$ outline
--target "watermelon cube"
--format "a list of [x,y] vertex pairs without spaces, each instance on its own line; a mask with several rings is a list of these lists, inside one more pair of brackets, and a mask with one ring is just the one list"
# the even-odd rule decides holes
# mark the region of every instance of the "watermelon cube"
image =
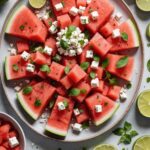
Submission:
[[77,3],[77,7],[81,6],[86,7],[86,0],[77,0],[76,5]]
[[62,61],[64,66],[68,66],[69,68],[73,68],[77,63],[77,62],[76,58],[72,57],[63,57],[63,60]]
[[96,91],[102,93],[104,92],[104,81],[100,80],[99,83],[99,87],[94,88],[91,90]]
[[46,79],[47,75],[45,72],[40,71],[37,73],[37,77],[38,76],[43,79]]
[[108,83],[104,82],[104,85],[102,93],[104,96],[107,96],[110,86],[109,87]]
[[5,147],[1,146],[0,145],[0,150],[7,150]]
[[86,72],[84,72],[80,66],[76,64],[71,70],[68,74],[68,76],[74,83],[78,83],[80,81],[86,76]]
[[58,24],[61,29],[65,29],[63,28],[67,27],[71,25],[71,19],[69,15],[67,14],[63,15],[57,17]]
[[[75,98],[79,103],[83,102],[86,97],[89,93],[91,89],[90,85],[87,83],[83,81],[83,82],[78,83],[80,84],[76,84],[78,85],[74,87],[81,90],[81,91],[80,95],[76,96]],[[82,92],[83,90],[83,94]]]
[[61,84],[67,89],[71,88],[73,84],[73,82],[68,76],[64,76],[66,77],[63,77],[60,81]]
[[56,90],[57,93],[62,96],[65,96],[67,93],[66,89],[62,86],[61,85],[57,87]]
[[17,49],[17,51],[19,54],[23,52],[24,51],[29,51],[29,43],[26,41],[19,41],[16,43]]
[[[50,132],[51,133],[59,136],[64,137],[68,134],[67,133],[71,119],[74,106],[74,101],[72,101],[72,100],[65,97],[59,96],[58,97],[56,101],[53,109],[48,120],[46,127],[46,131]],[[67,102],[68,106],[65,110],[61,110],[63,111],[58,110],[58,108],[57,104],[60,102],[65,102],[63,101]]]
[[0,127],[0,136],[3,136],[4,134],[8,134],[11,128],[12,127],[8,124],[6,124],[1,126]]
[[108,41],[107,43],[107,39],[106,41],[99,33],[96,33],[92,39],[90,41],[90,46],[92,46],[94,51],[96,51],[94,52],[100,55],[100,56],[104,56],[108,53],[112,46]]
[[64,73],[64,69],[65,67],[64,66],[59,64],[55,62],[52,62],[51,66],[50,67],[50,73],[48,74],[48,78],[49,77],[54,80],[59,81]]
[[89,120],[90,117],[86,106],[85,104],[80,104],[77,108],[79,109],[80,113],[79,115],[75,116],[78,123],[80,124],[88,120]]
[[18,135],[17,131],[14,130],[14,131],[9,132],[8,136],[9,134],[9,138],[16,137],[18,137]]
[[122,87],[118,86],[114,85],[116,86],[111,86],[109,89],[108,94],[107,92],[107,96],[114,100],[117,100],[118,99],[120,94],[121,88]]
[[[88,6],[86,10],[83,15],[85,16],[89,16],[90,20],[90,23],[86,25],[89,30],[93,33],[96,33],[100,27],[102,27],[105,23],[110,17],[114,10],[114,7],[109,0],[92,0],[92,1]],[[99,15],[97,20],[93,20],[91,17],[91,10],[97,11]]]
[[[95,93],[87,98],[86,99],[85,101],[87,106],[90,111],[91,116],[94,124],[97,126],[103,123],[108,120],[108,119],[112,117],[112,116],[118,108],[119,106],[119,104],[113,101],[105,96],[104,96],[99,93]],[[95,110],[95,106],[97,105],[101,105],[102,107],[102,112],[98,113]]]
[[119,68],[119,70],[116,66],[117,62],[123,57],[125,56],[122,55],[109,54],[105,57],[107,57],[109,61],[109,64],[106,69],[111,73],[125,80],[129,81],[131,80],[134,67],[134,59],[133,57],[129,57],[128,60],[128,62],[126,66],[122,68]]
[[45,26],[46,24],[47,29],[49,29],[52,24],[53,21],[55,21],[54,18],[49,18],[47,19],[43,19]]

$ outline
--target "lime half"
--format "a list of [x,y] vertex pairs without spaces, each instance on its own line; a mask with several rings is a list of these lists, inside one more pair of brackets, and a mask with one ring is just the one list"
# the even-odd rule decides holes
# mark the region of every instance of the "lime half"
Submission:
[[150,22],[147,26],[146,33],[147,37],[149,37],[150,39]]
[[147,91],[143,91],[139,96],[137,101],[137,105],[139,110],[142,115],[146,117],[150,117],[150,90],[145,90]]
[[136,5],[137,3],[138,8],[144,11],[150,11],[150,0],[136,0]]
[[136,140],[135,144],[133,145],[133,149],[131,150],[149,150],[150,148],[150,136],[144,136]]
[[110,144],[104,144],[96,146],[93,150],[116,150],[118,149],[114,146]]
[[34,8],[37,9],[41,8],[45,5],[46,1],[47,0],[29,0],[30,5]]

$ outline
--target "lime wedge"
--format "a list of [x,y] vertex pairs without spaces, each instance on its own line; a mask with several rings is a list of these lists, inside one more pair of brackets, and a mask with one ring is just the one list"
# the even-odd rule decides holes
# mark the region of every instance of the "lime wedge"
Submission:
[[140,137],[140,138],[136,140],[135,144],[133,145],[133,149],[131,150],[149,150],[150,148],[150,136],[142,136],[144,137]]
[[136,0],[136,4],[140,10],[141,9],[143,11],[150,11],[150,0]]
[[37,9],[41,8],[45,5],[46,1],[47,0],[29,0],[29,3],[33,8]]
[[150,39],[150,22],[147,27],[146,32],[147,37],[149,37]]
[[150,90],[145,90],[147,91],[143,91],[139,96],[137,101],[137,105],[139,110],[142,115],[146,117],[150,117]]
[[104,144],[96,146],[93,150],[116,150],[118,149],[114,146],[110,144]]

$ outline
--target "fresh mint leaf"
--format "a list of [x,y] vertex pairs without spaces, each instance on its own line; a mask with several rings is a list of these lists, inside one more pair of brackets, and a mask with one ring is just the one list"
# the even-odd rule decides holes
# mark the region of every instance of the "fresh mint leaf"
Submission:
[[83,123],[82,126],[83,129],[87,129],[89,126],[89,121],[87,121]]
[[53,101],[52,99],[49,104],[49,108],[52,109],[55,103],[54,99]]
[[129,89],[133,86],[132,85],[129,81],[126,85],[126,88]]
[[13,71],[18,72],[19,70],[19,66],[17,64],[13,64],[12,69],[13,67]]
[[95,79],[96,75],[96,73],[92,71],[90,73],[90,77],[93,79]]
[[86,94],[87,90],[85,89],[81,89],[80,92],[80,94]]
[[94,56],[93,60],[97,62],[101,61],[100,60],[100,57],[98,55],[94,55]]
[[124,32],[122,32],[121,35],[122,39],[127,42],[128,40],[128,34]]
[[69,73],[70,69],[70,67],[66,66],[64,70],[66,75]]
[[118,85],[118,81],[117,78],[114,77],[109,79],[109,84],[112,85]]
[[117,128],[117,129],[113,131],[114,134],[118,136],[122,136],[125,132],[123,128]]
[[74,26],[69,26],[66,34],[66,38],[70,38],[70,36],[72,35],[72,31],[73,33],[76,29],[76,27]]
[[125,67],[128,63],[128,58],[129,60],[128,56],[123,56],[125,57],[120,58],[116,64],[116,67],[119,69]]
[[76,96],[80,95],[80,89],[76,88],[72,88],[69,93],[69,96]]
[[147,81],[148,84],[150,81],[150,77],[147,77],[146,81]]
[[90,39],[90,32],[87,30],[84,31],[85,39]]
[[25,27],[26,26],[22,25],[19,27],[21,31],[23,31]]
[[64,100],[63,103],[66,109],[68,107],[68,103],[67,100]]
[[69,48],[69,45],[65,40],[61,39],[60,42],[60,46],[65,50]]
[[137,136],[138,134],[138,132],[134,130],[133,129],[130,133],[130,136],[133,137]]
[[147,68],[150,73],[150,58],[147,63]]
[[32,87],[30,86],[28,86],[23,89],[23,94],[26,95],[30,94],[32,91]]
[[43,65],[40,67],[40,71],[48,73],[50,73],[50,67],[47,65]]
[[103,60],[105,61],[102,62],[102,67],[105,69],[109,64],[109,59],[107,58]]
[[56,54],[52,59],[56,62],[60,62],[62,58],[60,55]]
[[124,134],[120,139],[119,143],[128,144],[130,144],[132,139],[131,140],[131,136],[128,134]]
[[131,123],[130,123],[126,121],[124,124],[124,129],[125,131],[129,131],[133,128],[132,127]]
[[90,64],[89,62],[84,62],[80,64],[80,66],[85,72],[87,70]]
[[42,103],[40,99],[36,99],[34,103],[35,106],[37,107],[41,106]]

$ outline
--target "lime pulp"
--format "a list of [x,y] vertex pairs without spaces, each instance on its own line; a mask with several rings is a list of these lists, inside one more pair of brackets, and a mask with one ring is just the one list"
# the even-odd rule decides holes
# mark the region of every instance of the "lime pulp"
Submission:
[[143,11],[150,11],[150,0],[136,0],[136,4],[140,10],[141,9]]
[[96,146],[93,150],[116,150],[118,149],[114,146],[110,144],[104,144]]
[[46,0],[29,0],[29,3],[33,8],[38,9],[42,8],[44,6],[46,2]]

